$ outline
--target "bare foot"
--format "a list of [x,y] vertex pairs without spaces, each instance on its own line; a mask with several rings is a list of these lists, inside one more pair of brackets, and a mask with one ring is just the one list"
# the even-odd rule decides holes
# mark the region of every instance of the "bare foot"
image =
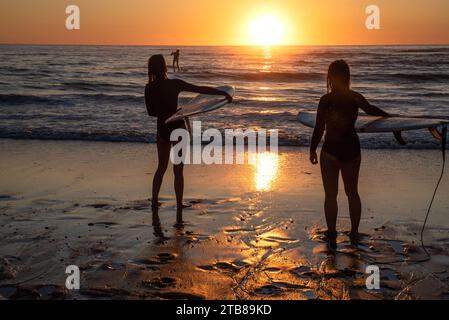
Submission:
[[360,234],[357,232],[353,232],[352,230],[349,234],[349,237],[352,245],[357,246],[359,244],[360,240]]
[[325,241],[327,242],[328,249],[331,251],[335,251],[337,248],[337,232],[333,231],[325,231],[324,233],[325,237]]
[[188,208],[192,207],[192,205],[187,203],[182,203],[180,206],[178,203],[177,208],[178,210],[186,208]]

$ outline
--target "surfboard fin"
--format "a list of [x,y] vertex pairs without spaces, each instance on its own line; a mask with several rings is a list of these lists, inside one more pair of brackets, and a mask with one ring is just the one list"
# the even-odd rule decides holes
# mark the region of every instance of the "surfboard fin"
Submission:
[[403,146],[408,144],[407,143],[403,138],[402,135],[402,132],[400,131],[395,131],[393,132],[394,136],[399,144]]
[[443,135],[442,132],[439,131],[438,128],[434,127],[436,128],[429,128],[430,133],[431,133],[434,138],[440,141],[443,139]]

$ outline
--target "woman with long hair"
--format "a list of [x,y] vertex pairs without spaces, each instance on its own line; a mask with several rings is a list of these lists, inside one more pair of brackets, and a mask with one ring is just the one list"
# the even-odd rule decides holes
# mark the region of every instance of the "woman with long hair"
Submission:
[[[164,175],[168,166],[171,147],[170,134],[176,129],[185,127],[184,121],[180,121],[168,124],[164,123],[168,118],[175,114],[178,108],[178,97],[181,92],[191,92],[212,95],[224,95],[231,103],[232,97],[225,92],[210,87],[196,86],[179,79],[169,79],[167,75],[167,67],[165,59],[162,55],[152,55],[148,61],[148,72],[149,80],[145,90],[145,100],[147,109],[149,116],[157,117],[157,139],[158,167],[154,175],[152,191],[152,208],[156,210],[159,206],[158,198]],[[183,192],[184,188],[183,163],[174,165],[174,172],[175,180],[174,184],[176,196],[177,210],[181,210],[183,206]]]
[[361,154],[359,138],[355,129],[355,125],[360,109],[370,115],[388,117],[387,113],[369,103],[361,94],[350,89],[351,79],[349,65],[343,60],[333,61],[328,70],[327,81],[328,93],[322,97],[319,103],[315,128],[311,139],[310,160],[314,165],[318,164],[317,148],[325,131],[325,139],[320,156],[320,164],[323,184],[325,192],[325,202],[324,206],[326,222],[328,229],[325,234],[330,248],[335,250],[336,246],[337,231],[336,229],[338,209],[337,201],[339,174],[341,173],[346,194],[348,198],[351,223],[351,229],[349,236],[352,244],[357,244],[359,240],[359,226],[362,208],[358,188],[359,173],[361,162]]

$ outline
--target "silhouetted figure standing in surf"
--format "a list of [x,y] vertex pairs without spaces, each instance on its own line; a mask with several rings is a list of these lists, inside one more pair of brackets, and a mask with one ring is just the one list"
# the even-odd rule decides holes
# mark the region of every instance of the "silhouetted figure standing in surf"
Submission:
[[[157,209],[159,205],[158,200],[160,188],[168,165],[172,143],[170,140],[171,132],[179,128],[185,128],[185,123],[182,121],[166,124],[166,120],[178,111],[178,97],[180,93],[184,91],[212,95],[223,95],[231,102],[233,98],[225,92],[210,87],[196,86],[179,79],[168,79],[166,62],[162,55],[153,55],[148,62],[148,71],[149,81],[145,89],[145,102],[149,116],[157,117],[157,138],[158,168],[154,175],[152,194],[152,208]],[[184,188],[183,163],[174,166],[176,201],[178,210],[181,210],[183,206],[183,192]]]
[[360,142],[355,129],[355,125],[360,108],[369,115],[388,117],[387,113],[372,105],[360,94],[350,89],[350,67],[344,60],[339,60],[332,63],[329,67],[327,78],[328,93],[322,97],[319,103],[315,128],[313,133],[310,150],[310,160],[314,165],[318,164],[317,148],[325,131],[325,141],[320,154],[320,162],[323,184],[325,192],[325,215],[328,229],[326,233],[327,240],[331,249],[335,249],[337,234],[336,228],[338,209],[337,201],[339,174],[341,172],[344,184],[345,191],[348,198],[351,222],[351,231],[349,235],[352,244],[357,244],[359,239],[359,225],[361,217],[361,202],[358,190],[358,182],[361,158]]
[[176,72],[176,66],[179,72],[180,70],[179,63],[180,51],[178,48],[177,50],[172,52],[171,54],[173,57],[173,72]]

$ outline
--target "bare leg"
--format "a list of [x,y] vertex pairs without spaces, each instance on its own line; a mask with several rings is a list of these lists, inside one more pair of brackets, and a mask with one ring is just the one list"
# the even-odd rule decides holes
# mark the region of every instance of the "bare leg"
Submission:
[[175,227],[179,230],[181,231],[183,229],[184,225],[183,216],[183,212],[182,208],[178,208],[177,211],[176,222]]
[[176,196],[177,206],[178,210],[182,210],[183,206],[183,198],[184,184],[183,169],[184,165],[181,163],[182,164],[175,165],[173,166],[174,174],[174,185]]
[[321,152],[320,161],[321,171],[324,189],[325,191],[325,205],[324,205],[326,220],[329,234],[336,234],[336,229],[338,210],[337,198],[338,192],[339,168],[338,160],[332,156],[323,151]]
[[350,215],[351,221],[351,238],[355,240],[358,238],[358,232],[361,216],[361,210],[362,210],[360,197],[358,191],[358,183],[361,160],[359,158],[351,162],[341,164],[341,170],[346,194],[348,198]]
[[168,164],[171,146],[170,142],[167,142],[158,136],[157,140],[158,162],[158,167],[154,175],[153,181],[152,196],[152,206],[153,208],[158,206],[158,198],[164,175],[166,171]]

